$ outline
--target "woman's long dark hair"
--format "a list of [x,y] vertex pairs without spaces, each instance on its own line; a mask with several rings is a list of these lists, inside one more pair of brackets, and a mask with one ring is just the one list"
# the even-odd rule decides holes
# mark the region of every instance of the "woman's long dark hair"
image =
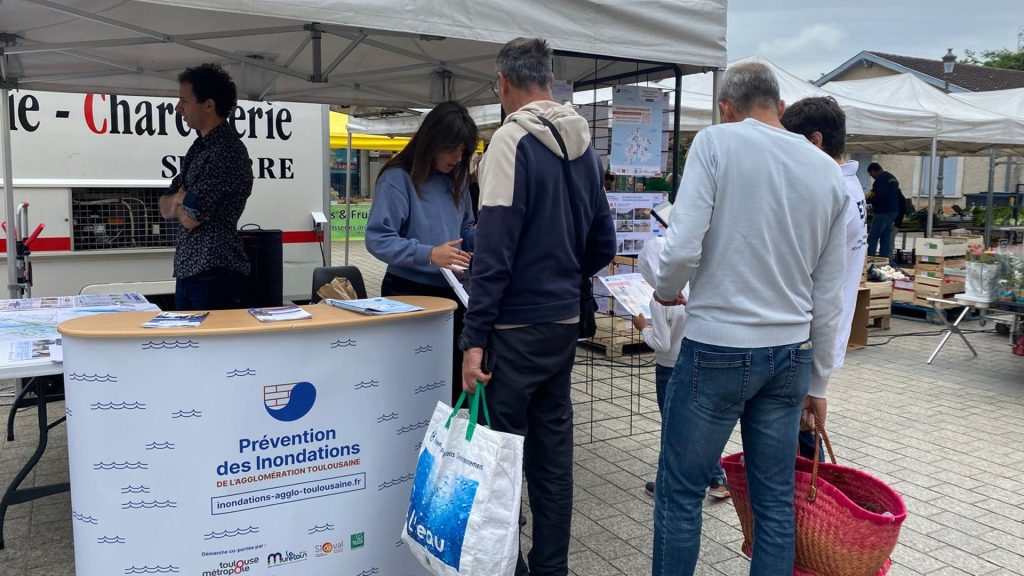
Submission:
[[447,175],[451,181],[455,204],[460,207],[468,177],[470,160],[477,145],[478,133],[477,127],[465,106],[455,101],[447,101],[439,105],[427,114],[418,130],[404,149],[386,163],[381,172],[394,167],[401,168],[409,174],[418,197],[422,200],[421,186],[435,171],[434,161],[438,154],[456,149],[460,145],[464,146],[461,162]]

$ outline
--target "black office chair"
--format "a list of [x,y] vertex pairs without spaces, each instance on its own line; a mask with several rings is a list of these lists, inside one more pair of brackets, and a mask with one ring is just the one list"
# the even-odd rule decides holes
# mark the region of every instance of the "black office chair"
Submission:
[[354,266],[335,266],[331,267],[318,267],[314,270],[312,280],[312,294],[310,304],[320,303],[321,299],[317,293],[320,288],[329,283],[334,279],[340,277],[348,279],[355,291],[358,298],[363,299],[367,298],[366,290],[362,275],[359,269]]

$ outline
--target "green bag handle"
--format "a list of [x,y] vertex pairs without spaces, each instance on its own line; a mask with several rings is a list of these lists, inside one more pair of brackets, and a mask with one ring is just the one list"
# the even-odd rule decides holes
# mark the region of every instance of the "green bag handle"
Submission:
[[[483,400],[483,409],[486,423],[489,428],[491,424],[485,396],[485,386],[482,382],[477,381],[476,389],[472,397],[470,408],[469,422],[467,427],[466,440],[471,442],[478,421],[480,404]],[[445,428],[450,429],[451,423],[455,416],[462,407],[468,394],[463,390],[455,406],[446,423]]]

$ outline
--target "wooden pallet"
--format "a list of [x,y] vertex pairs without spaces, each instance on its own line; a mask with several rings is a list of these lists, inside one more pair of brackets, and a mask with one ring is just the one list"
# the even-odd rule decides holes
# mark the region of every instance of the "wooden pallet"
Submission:
[[598,314],[597,319],[597,330],[595,336],[587,340],[588,344],[603,349],[606,357],[613,358],[628,354],[639,353],[647,350],[639,331],[635,330],[630,321],[620,317]]
[[870,330],[886,331],[890,329],[891,315],[882,316],[871,318],[867,328]]

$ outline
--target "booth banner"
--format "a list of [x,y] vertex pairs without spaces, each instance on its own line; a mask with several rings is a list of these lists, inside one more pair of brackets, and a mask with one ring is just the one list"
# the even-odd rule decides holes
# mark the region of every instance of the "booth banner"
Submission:
[[662,128],[664,101],[661,89],[635,86],[621,86],[614,89],[613,96],[610,172],[621,175],[648,176],[658,175],[662,170]]
[[287,575],[425,575],[401,538],[422,439],[438,401],[450,398],[452,313],[434,316],[382,321],[331,328],[223,336],[163,337],[158,329],[148,338],[64,338],[67,410],[75,563],[77,574]]
[[611,213],[616,227],[617,249],[617,255],[637,255],[642,249],[645,242],[650,239],[661,235],[663,229],[652,214],[653,208],[666,201],[667,195],[663,193],[626,193],[608,192],[607,196]]
[[[350,203],[351,216],[349,223],[349,240],[364,240],[370,210],[372,203],[366,202]],[[346,216],[346,207],[345,203],[331,204],[331,241],[345,241]]]

